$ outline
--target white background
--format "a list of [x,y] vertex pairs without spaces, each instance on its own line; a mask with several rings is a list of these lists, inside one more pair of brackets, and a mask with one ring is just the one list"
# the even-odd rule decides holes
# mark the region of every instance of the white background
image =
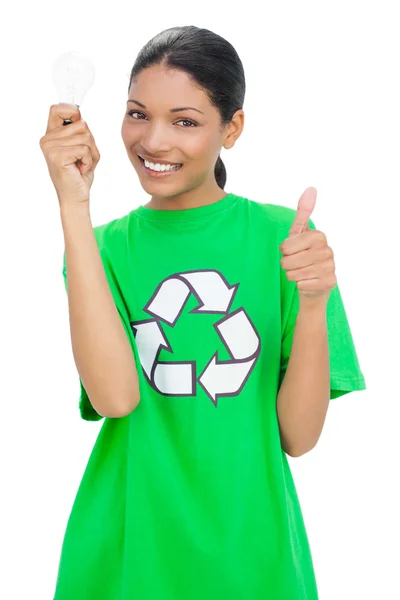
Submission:
[[122,216],[148,200],[129,161],[120,134],[126,104],[130,70],[140,49],[150,38],[167,27],[192,24],[213,30],[233,43],[244,65],[247,83],[245,131],[233,149],[221,152],[228,174],[227,191],[261,202],[280,204],[294,208],[305,187],[315,186],[319,192],[312,220],[326,235],[335,255],[337,276],[368,391],[354,392],[331,402],[319,444],[308,454],[290,461],[308,532],[321,600],[400,599],[399,564],[398,422],[400,398],[398,380],[399,338],[398,307],[399,269],[400,41],[396,2],[277,2],[213,3],[115,2],[102,8],[100,2],[27,2],[3,9],[0,35],[2,92],[1,97],[1,314],[1,470],[0,597],[5,600],[52,600],[61,546],[69,513],[85,467],[102,422],[90,423],[80,420],[78,408],[79,384],[71,348],[67,299],[62,274],[64,243],[57,197],[38,141],[45,134],[50,105],[59,102],[51,78],[51,66],[60,53],[75,49],[94,57],[96,79],[80,108],[102,154],[91,192],[91,213],[94,226]]

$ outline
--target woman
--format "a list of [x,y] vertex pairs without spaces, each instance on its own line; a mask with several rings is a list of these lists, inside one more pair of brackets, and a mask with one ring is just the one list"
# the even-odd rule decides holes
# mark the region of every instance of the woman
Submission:
[[[110,369],[98,369],[96,377],[85,362],[87,387],[82,383],[83,357],[94,351],[94,344],[77,358],[78,343],[75,337],[74,357],[80,366],[80,414],[87,420],[105,419],[84,474],[70,516],[63,545],[54,600],[315,600],[318,596],[310,548],[287,456],[299,456],[316,443],[296,447],[295,439],[306,439],[306,426],[290,428],[291,413],[278,405],[297,326],[300,361],[302,339],[314,335],[324,342],[322,361],[328,356],[325,329],[329,339],[329,365],[322,366],[320,375],[326,393],[313,434],[317,440],[330,399],[365,387],[340,293],[332,273],[327,290],[320,291],[318,331],[313,332],[314,307],[299,324],[300,299],[313,296],[312,288],[287,276],[281,254],[283,241],[291,238],[291,254],[303,237],[292,233],[300,212],[279,205],[256,202],[225,191],[226,171],[220,156],[221,148],[231,149],[243,131],[245,80],[241,61],[231,44],[214,33],[195,27],[176,27],[160,33],[142,49],[132,70],[121,134],[130,160],[150,201],[120,218],[94,228],[97,263],[80,268],[87,278],[86,301],[102,276],[97,266],[101,263],[129,345],[129,360],[119,337],[120,361],[109,351]],[[78,295],[77,248],[73,254],[72,241],[91,236],[87,217],[78,217],[70,194],[68,208],[62,211],[66,248],[63,271],[66,285],[73,272]],[[90,135],[70,161],[86,201],[99,155]],[[58,139],[74,126],[81,136],[88,129],[77,114],[58,114]],[[312,221],[305,219],[304,230],[328,248]],[[99,347],[105,345],[101,310],[96,321]],[[262,157],[250,156],[245,168],[262,169]],[[122,379],[128,393],[102,393],[111,382],[122,390]],[[60,119],[69,115],[74,122],[63,130]],[[61,208],[67,205],[66,196],[59,192]],[[292,374],[291,391],[299,383]],[[76,157],[82,158],[83,167],[75,165]],[[70,330],[78,332],[77,319]],[[88,256],[82,248],[81,262]]]

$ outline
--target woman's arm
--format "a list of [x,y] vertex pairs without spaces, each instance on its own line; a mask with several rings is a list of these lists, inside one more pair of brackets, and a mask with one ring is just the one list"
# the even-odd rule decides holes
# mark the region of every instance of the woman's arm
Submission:
[[88,206],[70,205],[61,208],[61,217],[65,243],[69,314],[72,347],[74,358],[80,377],[94,408],[101,416],[114,418],[124,416],[132,412],[139,402],[139,387],[134,355],[109,287],[90,217]]
[[329,405],[330,397],[330,369],[328,340],[326,316],[327,299],[318,300],[314,303],[304,302],[300,296],[300,303],[287,370],[279,391],[277,399],[277,410],[282,447],[286,453],[293,457],[298,457],[314,448],[321,434]]

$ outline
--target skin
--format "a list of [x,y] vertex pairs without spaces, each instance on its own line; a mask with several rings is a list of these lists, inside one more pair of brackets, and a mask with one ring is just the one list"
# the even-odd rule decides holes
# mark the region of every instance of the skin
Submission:
[[[226,126],[222,127],[220,114],[217,108],[212,106],[206,93],[185,72],[168,69],[160,64],[143,70],[132,83],[127,100],[135,100],[146,106],[145,109],[134,103],[128,101],[121,131],[122,138],[129,158],[138,175],[142,187],[152,197],[146,207],[158,210],[180,210],[209,205],[222,199],[228,194],[218,186],[214,174],[215,164],[222,148],[231,149],[242,132],[244,125],[244,110],[237,110],[231,120]],[[175,174],[164,179],[155,179],[146,174],[138,154],[152,158],[155,164],[159,158],[174,163],[182,163],[183,167]],[[188,110],[171,113],[170,110],[179,107],[192,107],[200,111]],[[197,125],[192,125],[189,121],[194,121]]]

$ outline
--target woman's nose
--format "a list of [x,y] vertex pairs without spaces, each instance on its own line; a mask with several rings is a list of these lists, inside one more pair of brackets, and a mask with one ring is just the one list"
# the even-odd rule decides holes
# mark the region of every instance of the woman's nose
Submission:
[[151,125],[147,128],[146,133],[141,141],[141,144],[144,150],[150,154],[156,154],[159,152],[168,152],[171,148],[171,142],[167,133],[166,128],[161,125]]

